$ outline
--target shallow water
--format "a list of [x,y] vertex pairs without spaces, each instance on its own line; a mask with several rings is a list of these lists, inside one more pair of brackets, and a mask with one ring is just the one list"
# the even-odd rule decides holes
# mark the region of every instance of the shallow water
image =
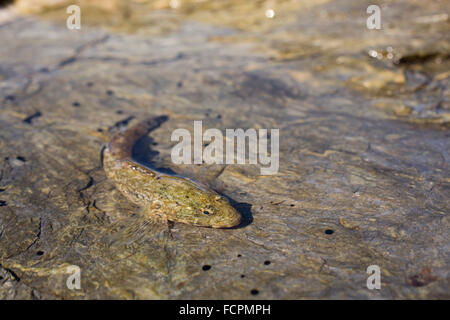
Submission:
[[[382,30],[367,30],[366,23],[368,1],[180,1],[176,7],[168,1],[96,1],[94,5],[82,0],[82,33],[65,29],[65,1],[17,1],[12,9],[2,9],[0,28],[0,145],[0,271],[8,284],[0,287],[0,297],[83,298],[254,298],[310,298],[448,298],[449,149],[449,22],[447,1],[387,1],[382,8]],[[169,120],[142,142],[137,157],[154,165],[208,183],[219,189],[248,220],[244,227],[231,230],[212,230],[180,224],[146,223],[139,208],[128,202],[105,177],[99,161],[102,146],[120,125],[153,115],[169,115]],[[239,165],[217,166],[177,166],[170,161],[171,133],[178,128],[193,129],[193,120],[203,120],[203,128],[280,128],[280,170],[276,176],[261,176],[258,166]],[[81,266],[86,280],[80,293],[66,290],[52,269],[69,263]],[[367,265],[380,264],[386,290],[369,292],[365,287]],[[20,278],[19,282],[6,271],[11,269]]]

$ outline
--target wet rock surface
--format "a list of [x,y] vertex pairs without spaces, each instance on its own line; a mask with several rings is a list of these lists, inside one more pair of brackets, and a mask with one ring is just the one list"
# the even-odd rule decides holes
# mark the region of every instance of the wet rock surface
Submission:
[[[448,5],[441,1],[430,1],[426,6],[414,1],[387,2],[383,10],[383,30],[366,30],[367,2],[323,1],[297,8],[294,0],[289,8],[284,1],[272,20],[266,17],[261,3],[262,17],[249,15],[248,22],[223,14],[228,9],[256,11],[255,7],[217,7],[212,20],[207,7],[186,8],[177,13],[151,3],[153,20],[143,19],[138,32],[125,22],[103,29],[87,26],[72,32],[37,9],[38,16],[21,15],[21,8],[0,8],[0,285],[1,299],[86,299],[107,298],[130,299],[194,299],[413,298],[450,298],[449,251],[450,178],[449,173],[449,34]],[[125,199],[106,178],[100,163],[101,148],[113,132],[144,117],[164,115],[170,118],[135,148],[138,160],[208,183],[226,196],[245,218],[242,227],[221,231],[147,219],[143,211]],[[170,159],[172,131],[178,128],[193,130],[193,120],[203,120],[203,128],[280,128],[280,169],[277,175],[261,177],[258,165],[174,165]],[[367,266],[378,265],[381,269],[382,290],[367,290]],[[69,290],[66,285],[69,265],[81,267],[81,290]],[[176,19],[176,29],[165,19]],[[107,9],[113,12],[124,12],[120,7]],[[171,28],[153,29],[166,24]]]

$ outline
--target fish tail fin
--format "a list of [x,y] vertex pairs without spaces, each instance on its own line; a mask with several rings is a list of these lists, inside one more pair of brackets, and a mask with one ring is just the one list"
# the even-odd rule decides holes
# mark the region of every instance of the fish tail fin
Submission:
[[124,131],[120,131],[113,135],[107,146],[111,154],[114,158],[118,160],[122,160],[127,159],[132,157],[132,153],[133,147],[138,139],[149,132],[157,128],[168,119],[168,116],[162,115],[163,116],[153,117],[144,120]]

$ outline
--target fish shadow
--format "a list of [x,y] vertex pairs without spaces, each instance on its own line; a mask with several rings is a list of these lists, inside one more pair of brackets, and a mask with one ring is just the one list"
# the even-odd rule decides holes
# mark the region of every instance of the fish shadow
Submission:
[[133,159],[139,163],[148,167],[153,168],[162,173],[176,175],[176,174],[172,169],[164,167],[159,167],[156,161],[153,160],[159,155],[159,152],[150,147],[157,145],[154,139],[148,135],[150,133],[158,128],[162,124],[168,120],[168,116],[161,116],[157,118],[158,124],[150,129],[147,134],[137,140],[135,145],[133,146],[132,155]]

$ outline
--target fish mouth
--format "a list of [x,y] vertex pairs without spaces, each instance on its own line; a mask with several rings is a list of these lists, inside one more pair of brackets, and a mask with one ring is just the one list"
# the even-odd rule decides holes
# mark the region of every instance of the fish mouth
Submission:
[[220,221],[219,223],[210,225],[213,228],[220,228],[224,229],[231,228],[238,226],[241,222],[241,216],[242,215],[238,214],[234,216],[233,219],[226,221]]

